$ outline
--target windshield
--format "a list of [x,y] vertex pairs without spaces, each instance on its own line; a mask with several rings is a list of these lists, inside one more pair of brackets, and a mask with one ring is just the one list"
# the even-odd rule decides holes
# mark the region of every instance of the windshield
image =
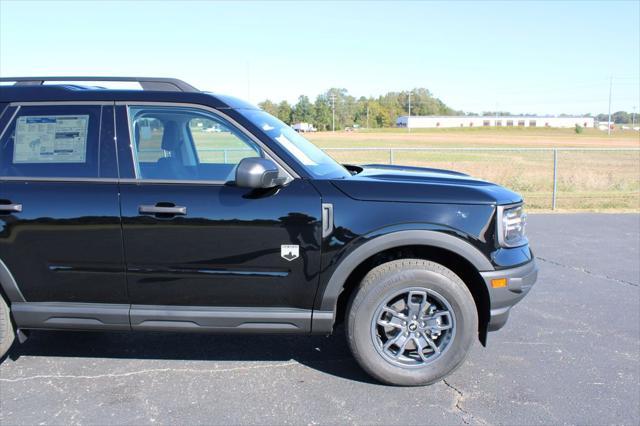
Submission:
[[252,110],[237,110],[255,125],[264,131],[274,142],[278,144],[292,156],[297,159],[314,178],[321,179],[332,179],[348,177],[350,174],[346,169],[334,160],[323,151],[307,140],[289,126],[264,111],[250,109]]

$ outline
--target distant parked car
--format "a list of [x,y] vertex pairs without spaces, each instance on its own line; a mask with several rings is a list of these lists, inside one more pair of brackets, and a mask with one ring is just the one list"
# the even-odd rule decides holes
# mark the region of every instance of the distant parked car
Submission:
[[301,123],[296,123],[291,126],[295,131],[304,133],[307,132],[316,132],[317,130],[312,124],[303,122],[299,122]]

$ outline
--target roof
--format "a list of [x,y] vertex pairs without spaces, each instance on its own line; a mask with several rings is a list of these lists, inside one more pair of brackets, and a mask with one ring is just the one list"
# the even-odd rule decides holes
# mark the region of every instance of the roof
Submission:
[[[199,92],[199,90],[187,83],[181,80],[173,78],[145,77],[108,77],[74,76],[56,77],[18,77],[0,78],[0,82],[14,82],[14,86],[42,86],[46,82],[134,82],[139,84],[143,90],[173,91],[188,92]],[[97,89],[101,87],[92,86]]]
[[[257,107],[245,101],[229,96],[200,91],[182,80],[171,78],[145,77],[105,77],[72,76],[68,77],[14,77],[0,78],[0,83],[14,83],[10,85],[4,84],[0,85],[0,102],[77,101],[128,101],[175,102],[204,104],[215,108],[250,109],[257,109]],[[131,82],[140,84],[141,90],[129,89],[113,89],[91,84],[101,82]],[[87,85],[81,84],[87,81]]]

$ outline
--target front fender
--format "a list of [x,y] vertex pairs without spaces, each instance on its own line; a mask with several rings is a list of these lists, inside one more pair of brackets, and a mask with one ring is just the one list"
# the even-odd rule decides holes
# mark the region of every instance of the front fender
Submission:
[[489,260],[481,251],[462,239],[444,232],[429,230],[403,230],[376,236],[362,244],[345,257],[336,268],[323,292],[318,296],[320,299],[319,304],[321,312],[315,313],[313,318],[323,316],[327,319],[328,313],[332,313],[332,319],[335,314],[338,297],[343,290],[345,282],[354,270],[363,262],[370,257],[380,252],[397,247],[408,246],[432,246],[454,252],[467,260],[479,271],[493,271],[494,267]]

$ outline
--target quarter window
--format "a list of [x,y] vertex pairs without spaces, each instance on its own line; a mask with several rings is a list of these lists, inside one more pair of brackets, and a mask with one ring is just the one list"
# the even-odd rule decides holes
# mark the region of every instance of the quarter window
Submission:
[[21,107],[0,140],[0,176],[15,177],[87,178],[101,178],[99,155],[100,146],[101,106],[77,106],[57,105],[55,106],[29,106]]
[[132,106],[129,110],[133,140],[132,146],[136,163],[136,174],[139,179],[215,181],[227,182],[235,180],[235,168],[242,159],[250,157],[262,157],[263,153],[259,146],[238,130],[223,119],[211,113],[188,107],[140,106]]

